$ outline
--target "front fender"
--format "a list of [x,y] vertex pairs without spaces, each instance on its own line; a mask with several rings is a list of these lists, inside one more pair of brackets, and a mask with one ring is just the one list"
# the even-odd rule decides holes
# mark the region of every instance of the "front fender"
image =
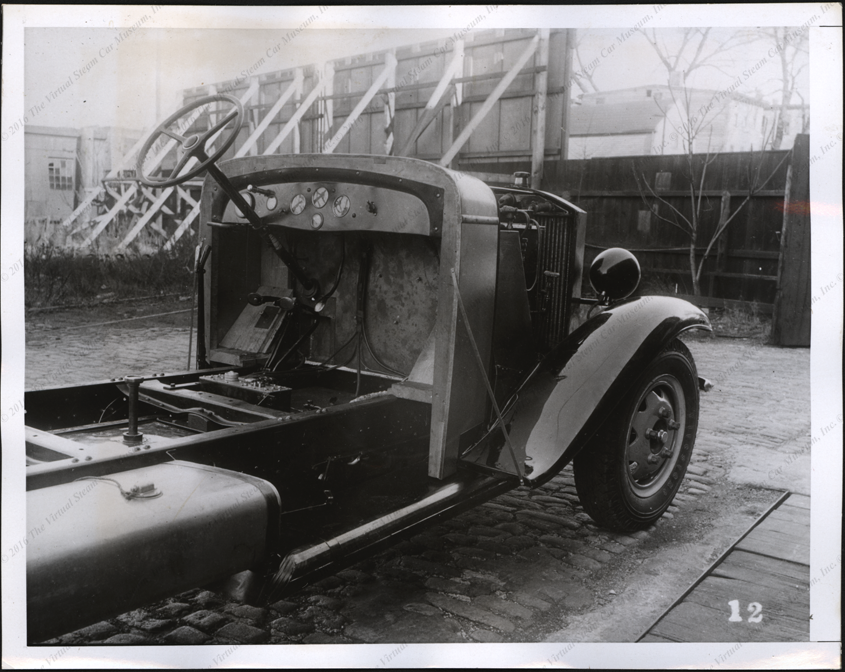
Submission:
[[[518,462],[524,458],[525,468],[524,482],[531,486],[541,485],[560,471],[586,443],[629,391],[645,367],[681,332],[696,328],[710,330],[709,320],[699,309],[687,302],[676,298],[649,296],[617,304],[584,323],[543,359],[519,389],[505,412],[511,442]],[[489,435],[482,450],[468,452],[466,460],[482,465],[514,465],[501,438],[501,430],[497,425]]]

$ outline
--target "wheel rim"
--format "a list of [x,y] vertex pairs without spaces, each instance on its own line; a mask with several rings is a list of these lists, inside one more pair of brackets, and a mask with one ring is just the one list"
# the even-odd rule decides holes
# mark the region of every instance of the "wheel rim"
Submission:
[[650,497],[661,489],[669,478],[679,458],[685,427],[686,408],[685,397],[680,381],[672,375],[664,374],[651,381],[646,387],[638,400],[628,426],[625,464],[627,480],[634,494],[640,497]]

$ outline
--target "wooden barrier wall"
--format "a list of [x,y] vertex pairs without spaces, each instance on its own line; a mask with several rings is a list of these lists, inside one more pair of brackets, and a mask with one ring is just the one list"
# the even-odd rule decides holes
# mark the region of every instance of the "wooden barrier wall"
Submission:
[[[357,153],[414,156],[459,169],[463,162],[527,160],[532,186],[541,187],[546,163],[566,155],[566,138],[571,62],[572,29],[475,29],[485,18],[481,15],[464,30],[458,30],[452,37],[388,51],[374,52],[309,66],[250,76],[186,90],[182,98],[185,104],[212,93],[230,93],[242,101],[248,119],[224,159],[236,156],[277,153]],[[143,213],[115,249],[122,252],[150,222],[155,222],[166,249],[193,227],[199,211],[192,186],[166,190],[141,189],[124,169],[133,165],[140,143],[115,165],[105,180],[120,197],[105,212],[81,228],[84,238],[78,245],[87,248],[131,202],[143,201]],[[92,193],[62,224],[69,226],[92,206],[100,192]],[[162,209],[166,207],[170,217],[162,219]]]
[[[270,73],[248,79],[225,81],[184,91],[184,104],[211,93],[224,92],[240,97],[257,81],[259,91],[245,105],[249,112],[249,125],[230,151],[232,156],[270,111],[300,72],[301,82],[291,98],[280,108],[249,153],[264,153],[302,105],[308,106],[293,130],[273,151],[283,153],[327,152],[406,155],[439,162],[508,75],[513,77],[500,93],[492,97],[491,105],[453,157],[458,162],[483,159],[489,161],[523,159],[530,162],[536,152],[540,158],[560,158],[564,142],[565,102],[569,96],[569,30],[515,29],[511,30],[459,31],[451,38],[399,48],[389,52],[374,52],[309,66]],[[430,117],[432,121],[417,135],[413,132]],[[364,106],[358,115],[352,113],[363,100]],[[317,97],[307,95],[319,89]]]
[[777,345],[806,347],[810,345],[811,323],[811,256],[809,171],[810,164],[808,135],[798,135],[793,150],[793,160],[789,172],[783,209],[784,213],[781,237],[781,250],[772,331],[772,342]]
[[[585,268],[602,249],[618,246],[634,251],[642,266],[645,279],[684,295],[693,294],[689,260],[689,238],[684,232],[649,211],[649,205],[657,202],[644,184],[644,178],[658,195],[689,218],[692,210],[688,175],[690,171],[685,154],[659,156],[613,157],[547,162],[543,189],[563,195],[588,213]],[[700,282],[701,304],[714,306],[756,302],[761,312],[771,314],[775,299],[784,217],[784,203],[787,172],[793,160],[790,150],[767,152],[722,153],[707,167],[702,192],[702,220],[696,247],[697,256],[703,254],[719,221],[723,203],[733,212],[745,199],[755,171],[759,168],[760,182],[772,175],[767,184],[749,200],[731,222],[709,254]],[[526,161],[515,161],[498,167],[505,174],[528,169]],[[695,155],[695,174],[699,175],[705,155]],[[659,214],[672,219],[671,207],[659,205]],[[492,171],[496,166],[487,163],[474,166],[477,171]],[[800,175],[808,187],[809,170]]]

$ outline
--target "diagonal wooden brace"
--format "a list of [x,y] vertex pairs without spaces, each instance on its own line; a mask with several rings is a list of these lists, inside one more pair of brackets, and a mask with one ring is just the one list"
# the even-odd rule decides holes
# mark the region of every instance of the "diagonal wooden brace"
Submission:
[[480,123],[492,109],[495,104],[518,75],[528,60],[534,54],[540,40],[539,34],[534,36],[512,67],[490,94],[480,108],[441,159],[439,165],[448,166]]
[[322,153],[332,153],[339,143],[357,121],[361,114],[382,86],[388,79],[391,75],[395,75],[395,70],[397,63],[395,56],[389,52],[385,54],[385,67],[355,107],[334,136],[326,144]]
[[423,114],[418,121],[415,127],[399,152],[399,156],[409,156],[414,144],[434,119],[457,92],[456,88],[452,80],[459,74],[463,72],[463,60],[464,56],[463,41],[459,40],[455,45],[453,59],[446,69],[425,106]]
[[284,106],[301,87],[303,79],[303,74],[301,69],[297,69],[294,78],[291,83],[275,103],[267,114],[249,137],[237,151],[234,157],[238,158],[243,156],[256,144],[258,140]]

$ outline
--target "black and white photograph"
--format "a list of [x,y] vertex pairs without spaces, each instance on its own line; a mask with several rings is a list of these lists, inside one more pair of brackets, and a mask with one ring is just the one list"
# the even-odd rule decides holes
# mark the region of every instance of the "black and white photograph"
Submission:
[[2,205],[2,628],[4,668],[472,667],[840,669],[843,427],[842,5],[826,2],[752,5],[454,6],[3,6]]

